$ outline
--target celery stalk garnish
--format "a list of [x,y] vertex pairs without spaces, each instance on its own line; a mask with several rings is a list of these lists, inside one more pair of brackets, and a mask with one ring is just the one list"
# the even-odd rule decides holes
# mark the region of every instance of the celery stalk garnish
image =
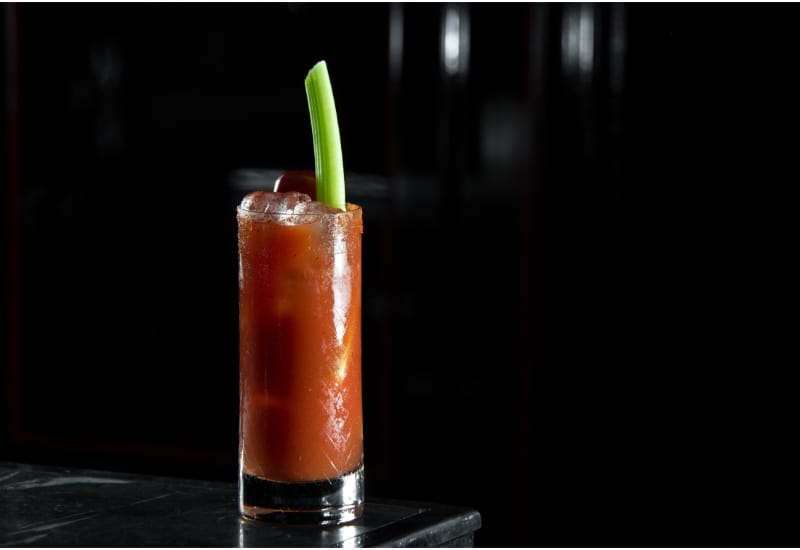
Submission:
[[326,62],[320,61],[312,67],[305,80],[305,85],[309,107],[314,147],[316,187],[316,200],[346,211],[344,173],[339,128],[333,94]]

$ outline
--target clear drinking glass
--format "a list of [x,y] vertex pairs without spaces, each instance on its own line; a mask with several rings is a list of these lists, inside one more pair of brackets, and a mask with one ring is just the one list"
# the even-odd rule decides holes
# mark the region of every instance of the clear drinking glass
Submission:
[[361,360],[361,261],[362,209],[350,203],[346,212],[315,214],[262,213],[237,208],[239,257],[240,349],[240,464],[239,501],[241,514],[246,518],[287,522],[338,524],[360,517],[364,507]]

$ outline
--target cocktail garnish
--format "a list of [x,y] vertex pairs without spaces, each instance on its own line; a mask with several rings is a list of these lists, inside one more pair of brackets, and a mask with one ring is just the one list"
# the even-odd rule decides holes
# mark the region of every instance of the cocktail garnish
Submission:
[[325,60],[314,65],[305,79],[305,86],[308,100],[314,147],[316,183],[316,200],[342,210],[346,210],[344,172],[339,127],[330,78]]

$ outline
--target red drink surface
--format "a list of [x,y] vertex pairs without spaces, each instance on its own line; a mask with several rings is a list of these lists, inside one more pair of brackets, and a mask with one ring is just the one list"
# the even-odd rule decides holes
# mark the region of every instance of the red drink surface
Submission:
[[361,255],[362,213],[360,207],[349,205],[349,211],[312,217],[295,216],[293,225],[282,224],[280,216],[239,211],[240,305],[240,439],[243,472],[263,479],[286,482],[306,482],[333,478],[356,469],[361,464],[363,451],[361,377]]

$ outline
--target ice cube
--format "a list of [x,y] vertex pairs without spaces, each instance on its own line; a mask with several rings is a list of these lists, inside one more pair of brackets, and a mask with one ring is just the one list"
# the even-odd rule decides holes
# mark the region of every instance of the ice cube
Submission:
[[341,212],[337,209],[318,201],[306,201],[295,206],[294,213],[297,214],[305,214],[312,215],[316,214],[319,215]]
[[256,191],[247,195],[240,204],[241,210],[258,213],[267,213],[294,214],[297,207],[311,201],[310,196],[297,192],[288,192],[284,193],[264,191]]
[[286,220],[287,223],[298,224],[319,223],[323,218],[323,216],[339,212],[339,210],[317,201],[304,201],[295,206],[293,210],[294,215]]
[[287,214],[291,215],[299,212],[297,210],[302,208],[304,203],[312,201],[308,195],[295,191],[291,191],[283,193],[272,193],[278,197],[278,199],[270,202],[270,203],[265,211],[270,213]]
[[263,191],[256,191],[250,193],[243,198],[240,204],[240,209],[249,212],[264,212],[269,204],[274,198],[275,193]]

